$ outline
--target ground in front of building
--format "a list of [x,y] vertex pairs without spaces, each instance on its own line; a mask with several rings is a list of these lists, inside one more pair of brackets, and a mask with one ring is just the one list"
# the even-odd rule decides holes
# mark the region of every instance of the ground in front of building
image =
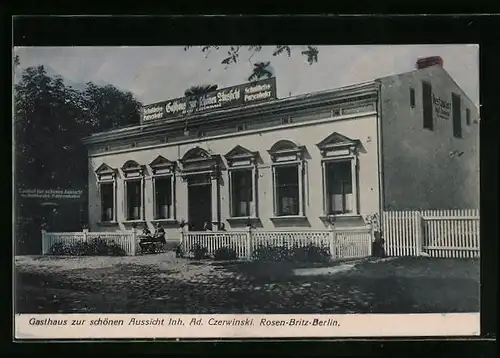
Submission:
[[176,258],[172,251],[164,254],[132,257],[71,257],[25,256],[15,257],[16,313],[244,313],[426,313],[479,312],[479,260],[465,259],[407,258],[373,259],[333,265],[329,268],[296,268],[289,265],[275,263],[194,261]]

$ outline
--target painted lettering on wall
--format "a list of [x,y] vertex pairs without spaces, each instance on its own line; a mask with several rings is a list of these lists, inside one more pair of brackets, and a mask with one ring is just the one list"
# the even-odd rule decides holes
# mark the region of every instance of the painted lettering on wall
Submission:
[[268,79],[227,88],[198,96],[179,98],[150,105],[143,107],[142,120],[146,121],[160,119],[172,119],[179,117],[212,110],[224,109],[247,105],[274,99],[276,98],[276,78]]
[[444,119],[448,119],[450,118],[451,108],[451,102],[444,99],[433,94],[432,96],[432,100],[434,108],[434,113],[440,118]]
[[80,189],[51,189],[31,188],[27,188],[21,189],[20,187],[19,194],[21,198],[30,199],[45,199],[68,200],[82,200],[84,197],[84,190]]

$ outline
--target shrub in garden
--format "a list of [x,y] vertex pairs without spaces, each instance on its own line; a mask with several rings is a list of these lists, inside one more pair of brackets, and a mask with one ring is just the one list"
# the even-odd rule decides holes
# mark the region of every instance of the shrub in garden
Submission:
[[190,249],[190,253],[192,253],[194,258],[198,260],[206,258],[208,254],[208,250],[206,247],[202,247],[200,244],[196,243]]
[[255,248],[252,253],[252,259],[258,261],[270,261],[281,262],[290,261],[291,257],[291,251],[285,246],[262,245]]
[[305,262],[324,263],[330,261],[331,257],[330,253],[329,248],[317,246],[311,243],[306,246],[302,247],[293,247],[291,256],[293,261],[301,262]]
[[229,247],[220,247],[219,249],[215,250],[214,255],[214,259],[217,260],[236,260],[237,258],[237,252],[233,249]]
[[51,246],[48,253],[50,255],[57,255],[80,256],[125,256],[126,254],[125,250],[118,245],[117,243],[113,242],[109,243],[102,239],[96,238],[89,243],[87,242],[77,242],[73,244],[56,243]]
[[287,262],[300,262],[323,263],[330,261],[331,256],[328,248],[320,247],[313,244],[309,244],[304,247],[299,247],[297,246],[289,248],[286,246],[273,246],[269,245],[257,247],[252,253],[252,259],[256,261]]
[[184,257],[184,253],[182,248],[181,245],[177,245],[175,248],[175,254],[177,258],[181,258]]
[[66,245],[62,242],[56,242],[49,248],[48,253],[50,255],[69,255],[69,246]]

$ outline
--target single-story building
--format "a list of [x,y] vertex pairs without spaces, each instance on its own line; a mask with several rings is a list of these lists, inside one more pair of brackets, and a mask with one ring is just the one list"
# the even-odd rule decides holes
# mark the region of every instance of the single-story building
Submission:
[[140,125],[95,134],[84,139],[88,149],[89,173],[89,226],[92,231],[125,230],[135,225],[162,223],[170,240],[179,238],[179,222],[186,221],[190,230],[202,230],[206,222],[211,223],[214,230],[223,222],[226,229],[243,228],[249,223],[266,230],[322,230],[332,222],[336,225],[363,225],[366,217],[388,210],[475,208],[479,206],[479,109],[464,93],[444,69],[440,57],[419,60],[414,71],[340,88],[284,98],[276,98],[276,82],[274,78],[215,91],[201,96],[175,99],[144,106]]

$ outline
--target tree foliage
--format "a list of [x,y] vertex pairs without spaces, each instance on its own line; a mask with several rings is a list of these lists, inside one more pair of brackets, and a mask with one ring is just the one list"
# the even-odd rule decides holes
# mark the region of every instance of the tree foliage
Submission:
[[[251,60],[256,53],[261,52],[264,46],[256,45],[251,45],[247,46],[201,46],[201,50],[205,55],[206,59],[210,53],[222,51],[224,47],[226,50],[226,56],[221,60],[221,64],[228,68],[230,65],[238,63],[241,59],[241,49],[246,47],[246,48],[250,54],[248,60],[253,66],[252,71],[249,77],[249,81],[257,80],[265,76],[269,78],[272,77],[272,73],[268,75],[269,70],[263,71],[263,68],[269,66],[270,61],[264,62],[252,63]],[[307,63],[311,65],[318,62],[318,56],[319,52],[318,48],[308,44],[306,50],[301,51],[300,54],[305,57]],[[285,54],[289,57],[291,57],[294,50],[300,46],[282,45],[276,45],[271,56],[279,56]],[[185,52],[194,46],[185,46],[184,48]],[[257,67],[267,63],[267,65],[262,67]]]
[[217,90],[218,86],[219,85],[213,84],[210,84],[206,85],[198,85],[192,86],[189,88],[185,90],[184,94],[186,97],[202,95],[203,94],[209,93]]
[[[140,103],[134,99],[131,93],[123,92],[113,86],[99,86],[87,82],[85,90],[80,91],[66,85],[61,77],[49,77],[43,66],[26,68],[14,89],[15,170],[15,190],[22,188],[85,188],[88,180],[87,150],[81,142],[82,138],[94,132],[107,130],[126,125],[136,124],[140,122]],[[18,233],[25,240],[40,229],[40,220],[46,220],[47,212],[37,201],[17,198],[18,216]],[[79,212],[75,213],[65,209],[62,214],[72,215],[72,219],[80,220]],[[69,224],[72,220],[60,220],[59,224]]]

